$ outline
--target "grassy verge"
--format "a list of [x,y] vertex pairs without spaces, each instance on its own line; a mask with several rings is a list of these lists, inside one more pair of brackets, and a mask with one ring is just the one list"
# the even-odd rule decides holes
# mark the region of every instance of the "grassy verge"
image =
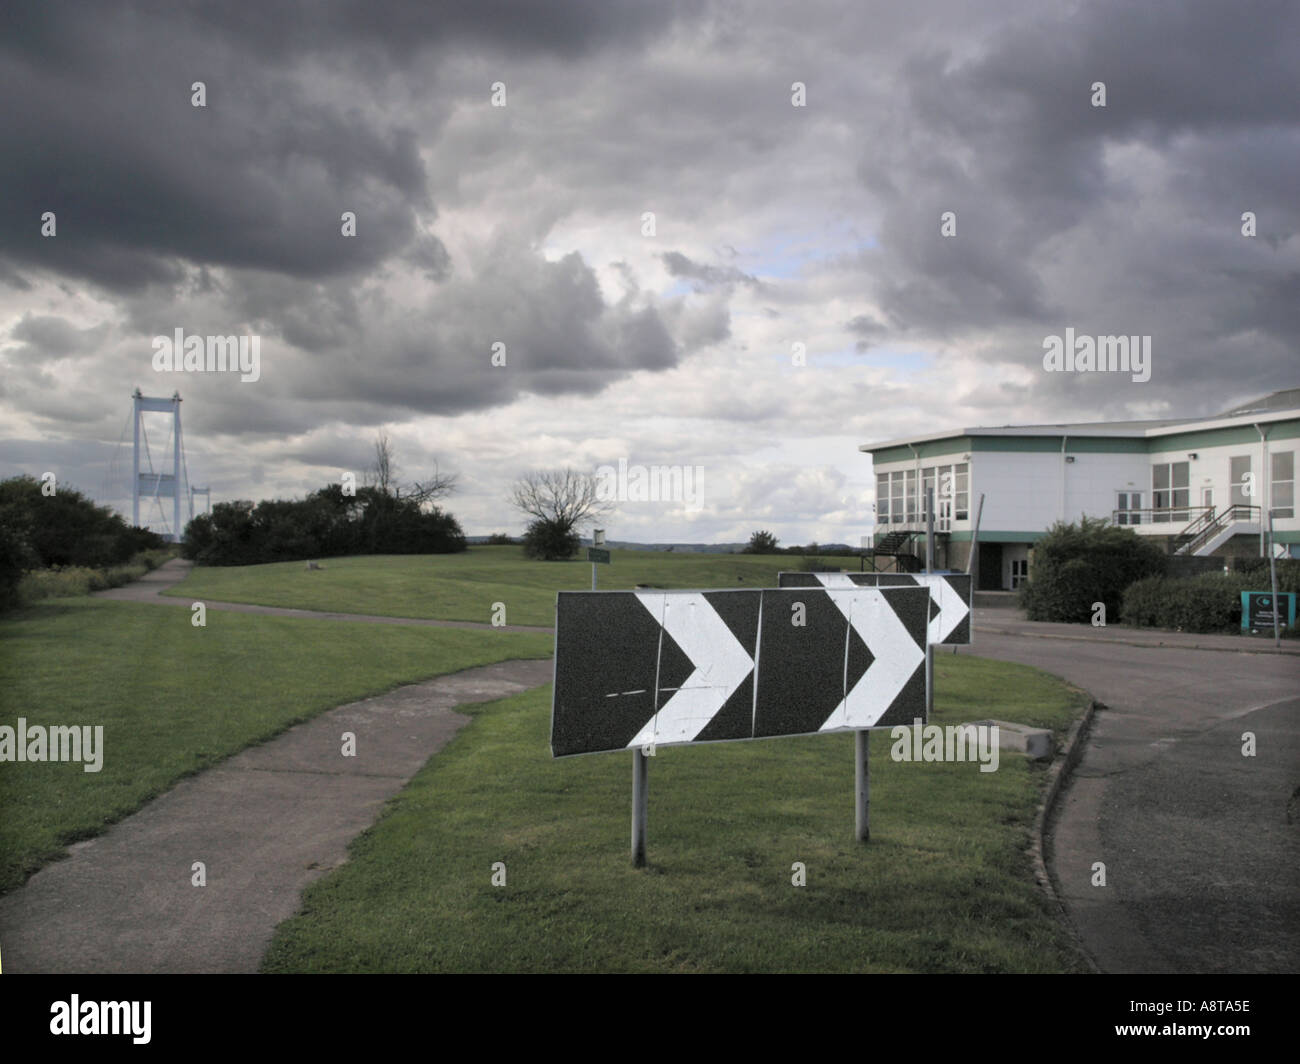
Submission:
[[[456,555],[351,557],[325,560],[323,571],[307,571],[303,562],[237,567],[196,567],[182,584],[167,593],[180,597],[318,610],[433,619],[491,622],[494,602],[505,603],[507,624],[553,625],[556,591],[590,589],[591,565],[583,561],[540,562],[524,559],[518,546],[480,547]],[[687,554],[614,550],[612,564],[599,566],[600,589],[629,589],[639,584],[668,588],[775,587],[778,571],[798,569],[804,559],[796,556]],[[854,558],[826,559],[827,563],[857,568]]]
[[[354,842],[350,861],[307,891],[301,913],[280,926],[263,963],[266,971],[652,971],[1054,972],[1083,970],[1071,941],[1035,886],[1025,848],[1043,781],[1043,768],[1007,755],[996,773],[981,773],[975,764],[893,763],[887,731],[872,738],[872,842],[864,848],[853,840],[852,737],[843,735],[664,749],[650,762],[649,870],[628,867],[630,753],[553,761],[548,754],[549,688],[486,705],[466,708],[475,720],[422,769],[376,824]],[[995,717],[1064,730],[1086,703],[1083,694],[1036,670],[965,656],[938,656],[936,723]],[[806,865],[807,886],[792,886],[792,863]],[[493,862],[505,862],[506,886],[491,885]]]
[[515,658],[548,658],[552,648],[550,636],[355,624],[209,612],[205,629],[191,627],[189,611],[82,598],[48,602],[0,619],[0,723],[14,728],[20,715],[31,725],[103,725],[103,768],[90,774],[78,763],[0,763],[0,891],[12,888],[71,841],[93,835],[183,778],[331,707],[408,683],[465,668]]

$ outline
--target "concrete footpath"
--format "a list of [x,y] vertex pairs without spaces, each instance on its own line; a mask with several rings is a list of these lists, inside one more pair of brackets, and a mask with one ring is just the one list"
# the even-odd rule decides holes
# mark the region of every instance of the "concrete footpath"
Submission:
[[[509,662],[471,669],[337,708],[182,782],[101,836],[71,846],[69,858],[49,864],[19,889],[0,898],[0,945],[5,973],[255,973],[276,925],[296,912],[303,888],[345,860],[347,843],[376,819],[383,805],[469,720],[454,707],[515,694],[552,681],[550,660]],[[356,736],[356,757],[342,757],[342,733]],[[206,886],[192,886],[194,862],[205,864]]]

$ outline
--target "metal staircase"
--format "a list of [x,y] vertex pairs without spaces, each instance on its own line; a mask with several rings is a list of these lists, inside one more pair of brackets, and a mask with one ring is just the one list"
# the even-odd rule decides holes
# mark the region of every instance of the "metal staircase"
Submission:
[[1213,508],[1206,510],[1174,537],[1170,545],[1173,553],[1180,555],[1206,556],[1210,554],[1234,535],[1259,531],[1261,507],[1250,505],[1234,504],[1217,513]]

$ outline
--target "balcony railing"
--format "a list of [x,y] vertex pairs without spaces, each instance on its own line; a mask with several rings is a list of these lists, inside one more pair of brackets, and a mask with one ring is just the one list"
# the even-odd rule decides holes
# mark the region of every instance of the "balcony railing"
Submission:
[[1112,523],[1118,525],[1182,524],[1194,519],[1199,520],[1212,518],[1216,508],[1212,506],[1189,506],[1178,507],[1125,509],[1112,511]]

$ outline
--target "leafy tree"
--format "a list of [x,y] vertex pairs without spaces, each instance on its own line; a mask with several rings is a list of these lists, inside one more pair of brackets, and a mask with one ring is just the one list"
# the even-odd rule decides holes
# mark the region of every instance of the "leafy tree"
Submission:
[[1078,525],[1058,522],[1034,545],[1028,583],[1021,589],[1020,602],[1030,620],[1082,623],[1092,620],[1095,602],[1104,603],[1107,619],[1119,619],[1124,589],[1139,579],[1165,574],[1166,563],[1164,551],[1129,528],[1110,525],[1105,519],[1084,517]]
[[779,552],[778,539],[768,531],[764,530],[754,532],[742,553],[753,554],[770,554]]
[[30,523],[21,512],[14,510],[0,510],[0,610],[10,609],[19,604],[18,586],[25,571],[39,566],[39,558],[28,542]]
[[559,560],[571,557],[579,551],[581,541],[578,534],[573,531],[564,532],[560,525],[553,521],[546,521],[538,519],[530,523],[522,539],[525,557],[541,560]]
[[239,565],[358,554],[450,553],[464,550],[467,542],[454,516],[411,498],[386,494],[376,485],[363,487],[353,496],[344,495],[340,484],[332,484],[300,500],[237,501],[216,504],[211,514],[194,519],[186,529],[184,555],[206,565]]
[[23,537],[36,557],[33,567],[82,566],[97,568],[124,563],[140,551],[163,546],[162,538],[148,529],[134,528],[109,507],[97,505],[80,491],[65,485],[57,485],[54,495],[43,495],[40,481],[28,475],[10,478],[0,483],[0,514],[6,514],[10,524],[24,529]]

